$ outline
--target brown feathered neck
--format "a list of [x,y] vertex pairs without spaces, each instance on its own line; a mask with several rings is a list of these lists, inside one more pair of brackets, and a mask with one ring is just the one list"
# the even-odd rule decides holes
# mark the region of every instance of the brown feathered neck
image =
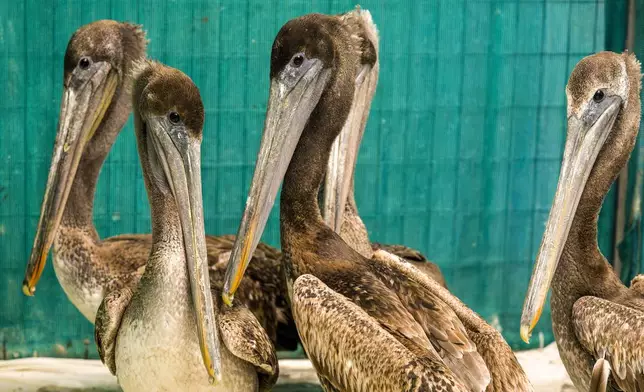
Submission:
[[358,45],[352,44],[354,35],[348,35],[346,30],[338,29],[333,37],[335,57],[330,77],[317,105],[313,111],[303,131],[284,178],[280,204],[281,223],[291,225],[297,230],[303,229],[311,223],[324,225],[318,203],[318,192],[322,183],[333,142],[340,132],[349,114],[352,102],[359,56],[355,55]]
[[76,32],[70,41],[70,45],[66,58],[66,62],[73,60],[75,48],[71,47],[74,42],[74,38],[82,34],[88,36],[87,40],[92,40],[92,34],[107,34],[121,45],[112,46],[118,51],[112,64],[119,74],[119,81],[111,103],[106,112],[103,120],[88,143],[82,155],[61,223],[63,226],[84,228],[90,232],[95,233],[93,221],[93,208],[96,186],[102,166],[117,136],[124,126],[131,112],[131,87],[132,79],[131,72],[134,63],[146,57],[147,42],[145,33],[139,25],[109,21],[99,21],[83,27]]
[[331,74],[326,86],[303,131],[284,178],[281,200],[281,222],[292,226],[297,230],[303,229],[311,223],[324,225],[320,212],[317,196],[325,173],[332,143],[340,132],[348,116],[352,103],[355,85],[355,79],[361,54],[362,42],[361,36],[355,33],[359,29],[356,18],[337,17],[337,22],[328,24],[324,27],[333,45],[332,52],[334,56]]

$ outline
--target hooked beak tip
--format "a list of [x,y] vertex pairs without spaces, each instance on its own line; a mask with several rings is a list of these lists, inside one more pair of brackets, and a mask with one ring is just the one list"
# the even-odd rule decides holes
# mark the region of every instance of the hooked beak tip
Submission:
[[26,279],[24,282],[23,280],[22,291],[25,296],[31,297],[34,296],[35,291],[35,287],[32,287],[30,286],[28,281]]
[[527,325],[521,325],[520,332],[521,339],[526,343],[529,344],[531,335],[531,331],[529,326]]
[[222,300],[224,304],[230,307],[233,305],[234,294],[235,294],[243,278],[245,270],[252,256],[252,254],[250,250],[254,235],[254,228],[256,224],[256,219],[252,219],[251,228],[248,232],[247,236],[247,240],[242,250],[241,255],[240,262],[233,262],[231,254],[231,257],[226,274],[226,280],[222,294]]
[[529,322],[522,320],[520,330],[520,337],[525,343],[529,343],[532,332],[539,320],[544,306],[540,306],[537,310],[536,314],[532,318]]
[[209,384],[215,386],[213,385],[217,385],[220,381],[221,383],[222,378],[220,374],[216,374],[214,375],[210,375],[209,378]]
[[234,294],[232,294],[226,291],[227,292],[222,293],[222,300],[226,306],[232,307],[233,304]]

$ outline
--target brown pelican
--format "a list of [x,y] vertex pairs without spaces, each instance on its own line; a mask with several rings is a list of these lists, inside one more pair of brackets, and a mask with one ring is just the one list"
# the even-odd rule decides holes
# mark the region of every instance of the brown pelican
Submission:
[[[599,390],[602,379],[606,382],[607,361],[612,369],[612,376],[607,387],[611,391],[644,391],[644,296],[636,278],[630,290],[624,286],[599,250],[597,239],[597,219],[605,196],[620,170],[627,162],[636,140],[640,122],[640,65],[634,54],[602,52],[581,60],[572,71],[566,89],[568,105],[568,132],[557,189],[526,296],[521,321],[521,336],[526,342],[539,318],[550,286],[552,286],[551,309],[554,334],[562,360],[576,388],[581,391],[588,390],[593,378],[593,390]],[[595,375],[592,368],[597,361]]]
[[[102,348],[102,357],[119,379],[120,385],[127,391],[161,390],[218,391],[248,391],[269,390],[278,377],[277,360],[270,340],[250,311],[238,304],[221,307],[221,299],[211,295],[202,204],[200,154],[204,113],[199,91],[189,78],[180,71],[155,62],[143,61],[135,72],[133,102],[138,150],[151,209],[152,227],[152,246],[145,270],[134,292],[128,287],[110,292],[99,309],[96,321],[97,344]],[[210,381],[203,370],[202,361],[211,377]],[[212,380],[217,384],[213,390]]]
[[365,40],[363,44],[362,53],[350,115],[342,130],[332,145],[324,185],[323,195],[324,199],[323,216],[326,224],[339,234],[346,243],[365,257],[372,258],[375,251],[381,249],[400,257],[427,274],[446,288],[446,283],[439,267],[428,260],[421,252],[403,245],[388,245],[370,242],[366,227],[359,215],[354,195],[354,174],[357,155],[366,125],[372,100],[375,93],[379,71],[378,51],[379,39],[375,24],[370,21],[360,25]]
[[[37,231],[23,286],[25,295],[32,295],[43,270],[50,247],[54,246],[53,262],[57,278],[71,302],[90,322],[94,322],[97,310],[104,296],[112,290],[135,286],[144,270],[152,243],[151,235],[122,235],[100,240],[93,222],[93,205],[96,185],[101,167],[115,140],[129,116],[131,109],[131,68],[136,61],[145,58],[146,42],[145,34],[139,26],[102,19],[79,28],[70,39],[65,56],[64,86],[59,125],[48,181]],[[242,292],[238,298],[254,312],[273,341],[277,341],[278,322],[282,331],[289,331],[285,324],[291,319],[281,275],[280,252],[261,243],[253,256],[256,260],[256,267],[242,285]],[[221,287],[234,236],[207,236],[206,242],[211,270],[211,283],[216,287]],[[287,349],[295,349],[297,345],[297,334],[280,333],[280,346]]]
[[396,257],[380,250],[372,259],[363,257],[344,242],[338,234],[325,224],[320,213],[317,197],[325,173],[331,146],[350,114],[364,41],[360,31],[360,23],[371,23],[368,13],[361,11],[340,16],[308,15],[290,21],[282,27],[273,44],[270,75],[271,84],[265,126],[249,196],[229,265],[223,296],[225,303],[230,303],[265,225],[279,186],[283,179],[280,209],[283,258],[292,310],[303,344],[327,390],[376,391],[408,390],[479,391],[487,390],[520,391],[531,389],[524,373],[501,335],[435,281]]

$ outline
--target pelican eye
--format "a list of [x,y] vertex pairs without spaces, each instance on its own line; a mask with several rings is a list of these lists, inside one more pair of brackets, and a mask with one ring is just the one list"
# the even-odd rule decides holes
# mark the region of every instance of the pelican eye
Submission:
[[304,60],[304,58],[303,54],[299,53],[301,54],[296,54],[292,59],[292,63],[294,67],[299,67],[303,64]]
[[78,66],[83,70],[85,70],[89,68],[91,64],[91,60],[87,57],[81,57],[79,61]]
[[176,112],[173,111],[168,114],[168,117],[171,123],[176,124],[178,124],[181,120],[181,119],[180,115]]
[[605,97],[605,92],[604,94],[603,90],[597,90],[594,95],[593,97],[593,101],[597,103],[600,103]]

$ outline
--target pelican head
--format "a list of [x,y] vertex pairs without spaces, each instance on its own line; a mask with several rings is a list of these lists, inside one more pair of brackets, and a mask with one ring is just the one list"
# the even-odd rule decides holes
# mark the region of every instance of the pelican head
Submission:
[[[310,14],[289,21],[280,30],[274,42],[271,57],[269,99],[261,144],[247,203],[227,270],[223,296],[223,302],[230,304],[261,236],[281,183],[284,178],[297,147],[305,155],[309,157],[306,167],[293,168],[294,171],[309,170],[307,183],[285,184],[302,189],[313,187],[316,196],[328,160],[327,155],[333,141],[339,134],[351,108],[360,59],[361,42],[352,19],[341,16]],[[316,207],[309,212],[316,214],[322,222],[316,198],[310,202]],[[321,116],[322,111],[329,115]]]
[[[130,109],[119,107],[116,98],[125,93],[124,87],[128,82],[132,64],[145,56],[146,44],[145,35],[139,26],[107,20],[102,20],[81,27],[73,35],[68,44],[64,60],[63,90],[58,127],[53,154],[36,234],[23,283],[23,294],[32,296],[44,268],[48,254],[58,229],[81,159],[91,163],[94,154],[103,152],[109,149],[114,138],[103,134],[115,129],[120,130],[127,118]],[[119,123],[108,126],[104,125],[110,121]],[[119,103],[129,106],[129,100]]]

